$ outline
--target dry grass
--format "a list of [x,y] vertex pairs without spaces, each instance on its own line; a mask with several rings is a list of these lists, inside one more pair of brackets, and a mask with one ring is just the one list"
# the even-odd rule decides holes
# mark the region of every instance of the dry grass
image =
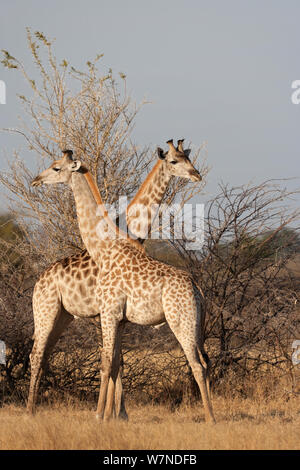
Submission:
[[204,424],[202,405],[195,407],[183,405],[174,412],[163,406],[136,406],[132,404],[128,409],[130,418],[130,422],[120,422],[100,423],[96,421],[93,410],[82,404],[67,404],[57,403],[51,406],[40,406],[34,417],[28,416],[23,408],[11,405],[0,409],[0,449],[57,450],[73,449],[102,450],[135,450],[139,449],[154,450],[239,449],[243,450],[266,449],[298,449],[300,430],[300,397],[284,401],[280,401],[226,400],[218,398],[213,401],[217,420],[217,425]]

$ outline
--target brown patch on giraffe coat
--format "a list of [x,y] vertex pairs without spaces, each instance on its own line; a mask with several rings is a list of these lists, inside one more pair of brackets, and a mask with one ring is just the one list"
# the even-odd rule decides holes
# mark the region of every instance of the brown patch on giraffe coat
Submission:
[[134,275],[132,279],[134,283],[135,287],[139,287],[140,285],[140,279],[138,275]]
[[69,265],[70,261],[70,257],[67,257],[60,261],[60,263],[63,269],[64,268],[65,268]]
[[66,271],[60,270],[58,274],[61,279],[63,279],[66,273],[64,272]]
[[87,283],[88,287],[91,287],[94,283],[93,278],[89,278],[88,282]]
[[81,283],[79,286],[79,290],[80,294],[84,297],[86,297],[87,293],[85,288]]
[[146,206],[149,204],[149,197],[147,196],[143,196],[140,201],[140,203]]
[[81,266],[81,262],[79,261],[75,261],[77,262],[72,263],[72,268],[79,268]]
[[84,261],[90,261],[91,259],[88,253],[86,252],[84,253],[86,253],[82,259]]

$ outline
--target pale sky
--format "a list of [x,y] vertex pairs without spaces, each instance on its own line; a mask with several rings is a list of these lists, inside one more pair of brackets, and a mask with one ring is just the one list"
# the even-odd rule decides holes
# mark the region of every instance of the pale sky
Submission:
[[[142,0],[43,0],[0,0],[0,46],[27,64],[31,64],[26,42],[26,26],[43,32],[50,38],[56,38],[55,51],[58,59],[67,59],[78,69],[99,53],[104,53],[103,66],[112,68],[116,75],[121,71],[127,75],[127,85],[133,99],[138,102],[145,98],[151,101],[138,116],[133,139],[141,146],[164,146],[166,140],[184,138],[196,148],[207,141],[207,161],[211,169],[206,190],[208,196],[215,194],[219,180],[235,185],[275,178],[300,177],[299,151],[300,135],[300,106],[292,103],[292,82],[300,79],[300,2],[296,0],[279,1],[275,0],[155,0],[150,2]],[[0,104],[0,127],[17,127],[17,116],[22,110],[15,94],[24,92],[24,82],[17,72],[5,70],[0,63],[0,79],[5,81],[7,89],[7,104]],[[32,168],[26,152],[22,152],[22,140],[16,137],[0,134],[0,171],[6,168],[3,150],[9,155],[17,148],[28,164]],[[284,183],[291,188],[300,187],[299,179]]]

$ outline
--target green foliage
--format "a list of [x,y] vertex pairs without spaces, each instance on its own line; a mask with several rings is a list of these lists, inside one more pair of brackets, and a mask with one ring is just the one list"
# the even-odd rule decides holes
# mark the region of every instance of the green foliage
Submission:
[[4,266],[6,264],[11,264],[15,266],[20,265],[21,259],[18,248],[21,240],[24,238],[24,234],[16,221],[14,217],[9,214],[2,214],[0,217],[0,251],[1,257],[0,266]]
[[279,254],[284,255],[294,254],[300,251],[300,239],[299,234],[296,230],[289,227],[284,227],[279,231],[273,234],[271,231],[265,232],[261,237],[261,245],[264,245],[266,252],[266,256],[275,256]]
[[8,242],[10,242],[15,243],[18,238],[23,236],[22,232],[15,219],[9,214],[3,214],[1,215],[0,216],[0,238]]
[[231,259],[236,258],[238,262],[237,264],[240,270],[248,269],[253,263],[257,264],[269,260],[275,261],[285,256],[294,254],[300,251],[300,237],[296,230],[288,227],[284,227],[279,230],[271,231],[266,231],[259,235],[252,235],[247,232],[243,232],[236,236],[234,240],[226,242],[221,242],[214,248],[218,258],[223,260],[225,264]]

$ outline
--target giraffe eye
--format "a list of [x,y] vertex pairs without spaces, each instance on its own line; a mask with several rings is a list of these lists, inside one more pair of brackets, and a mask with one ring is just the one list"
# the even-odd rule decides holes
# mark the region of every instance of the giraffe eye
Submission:
[[53,168],[53,170],[57,172],[60,171],[60,168]]
[[171,161],[170,163],[174,165],[179,162],[177,161]]

